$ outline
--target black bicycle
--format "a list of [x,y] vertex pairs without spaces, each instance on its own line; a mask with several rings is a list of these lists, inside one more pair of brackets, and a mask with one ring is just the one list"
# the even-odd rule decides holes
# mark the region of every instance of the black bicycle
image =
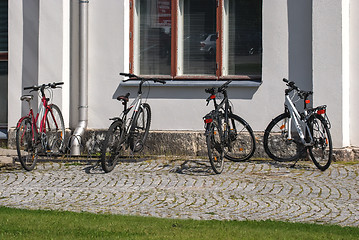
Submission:
[[[222,172],[224,164],[224,157],[235,162],[248,160],[253,156],[256,146],[255,139],[252,128],[250,126],[245,120],[232,112],[232,107],[228,98],[227,89],[228,85],[233,81],[231,79],[218,88],[211,88],[204,90],[211,95],[207,99],[207,106],[212,99],[213,101],[215,109],[208,113],[204,118],[206,133],[205,131],[208,154],[213,171],[218,174]],[[219,94],[223,95],[223,98],[219,104],[217,103],[216,99]]]
[[[142,102],[142,86],[145,82],[150,81],[166,84],[166,81],[154,78],[144,78],[128,73],[121,73],[119,74],[131,78],[123,81],[124,82],[132,80],[139,81],[138,95],[128,108],[127,104],[129,100],[130,93],[123,95],[117,97],[117,100],[121,101],[124,107],[124,109],[119,117],[111,118],[113,121],[108,130],[103,145],[101,155],[101,166],[106,173],[113,170],[120,156],[120,152],[128,147],[134,152],[138,152],[142,150],[147,138],[151,121],[151,113],[150,104]],[[127,116],[131,111],[132,115],[128,120]]]

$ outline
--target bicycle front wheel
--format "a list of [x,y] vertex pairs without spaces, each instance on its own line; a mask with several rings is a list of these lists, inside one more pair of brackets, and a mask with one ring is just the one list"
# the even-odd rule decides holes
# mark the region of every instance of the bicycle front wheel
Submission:
[[217,122],[213,121],[209,126],[207,130],[206,136],[206,140],[209,159],[211,166],[213,170],[216,174],[220,174],[223,170],[224,162],[223,156],[224,158],[224,148],[222,142],[222,134],[218,126]]
[[103,170],[107,173],[112,171],[116,165],[119,158],[120,151],[122,150],[123,140],[121,139],[122,127],[123,122],[119,120],[112,123],[107,132],[106,135],[102,148],[101,155],[101,165]]
[[142,150],[146,141],[149,131],[151,120],[151,110],[149,104],[145,103],[140,105],[141,106],[134,116],[131,127],[130,132],[130,149],[134,152],[138,152]]
[[288,139],[289,134],[287,129],[291,129],[288,124],[291,124],[290,117],[290,113],[283,113],[271,121],[265,130],[263,141],[264,148],[269,157],[277,161],[293,161],[299,159],[302,153],[305,149],[302,145],[298,135],[295,131],[290,134],[292,135],[291,139]]
[[33,170],[36,164],[38,157],[38,149],[36,145],[36,142],[33,130],[32,129],[32,123],[30,118],[24,118],[20,123],[16,131],[16,144],[18,157],[20,162],[22,166],[25,170],[29,171]]
[[228,129],[228,146],[226,146],[224,154],[225,158],[235,162],[247,160],[252,157],[255,151],[255,139],[253,131],[248,123],[243,119],[236,115],[229,115],[228,124],[229,124]]
[[330,166],[332,159],[332,141],[328,126],[326,121],[321,115],[315,114],[308,121],[308,125],[313,138],[313,146],[309,147],[309,154],[313,162],[319,170],[325,171]]
[[64,152],[64,147],[65,129],[64,120],[61,111],[57,105],[51,104],[48,112],[46,118],[46,126],[47,148],[47,152],[53,154],[58,155],[63,152]]

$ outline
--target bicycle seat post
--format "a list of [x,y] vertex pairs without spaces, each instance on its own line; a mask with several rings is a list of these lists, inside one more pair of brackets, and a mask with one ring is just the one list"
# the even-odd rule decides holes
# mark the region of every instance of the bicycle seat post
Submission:
[[127,101],[123,100],[122,103],[124,107],[124,111],[126,111],[127,107]]

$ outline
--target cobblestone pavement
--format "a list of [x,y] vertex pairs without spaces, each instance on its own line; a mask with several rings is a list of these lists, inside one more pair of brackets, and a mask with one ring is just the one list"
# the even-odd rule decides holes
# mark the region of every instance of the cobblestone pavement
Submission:
[[156,159],[139,162],[122,162],[110,173],[104,174],[99,166],[59,163],[39,163],[34,171],[28,172],[21,169],[0,170],[0,205],[19,208],[38,209],[51,209],[132,215],[151,216],[169,218],[213,219],[224,220],[264,220],[268,219],[295,222],[309,222],[333,224],[359,227],[359,164],[334,164],[325,172],[318,171],[312,163],[300,162],[293,169],[287,164],[280,164],[270,161],[254,161],[242,163],[225,162],[224,172],[219,175],[213,174],[207,160],[195,159],[182,160],[184,159],[160,160]]

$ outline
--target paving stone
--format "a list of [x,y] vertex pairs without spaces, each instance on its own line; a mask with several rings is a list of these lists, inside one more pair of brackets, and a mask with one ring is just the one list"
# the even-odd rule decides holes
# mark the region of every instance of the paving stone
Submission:
[[289,164],[278,163],[271,161],[252,161],[237,163],[226,161],[223,173],[218,175],[213,173],[207,159],[183,158],[181,160],[159,159],[140,162],[120,162],[112,172],[105,174],[98,165],[92,164],[38,163],[36,169],[30,172],[24,171],[19,167],[0,170],[0,206],[33,209],[50,209],[80,212],[85,211],[97,213],[104,213],[190,219],[245,220],[279,220],[283,221],[320,223],[359,227],[359,164],[334,164],[325,172],[319,171],[311,162],[300,162],[294,168]]

